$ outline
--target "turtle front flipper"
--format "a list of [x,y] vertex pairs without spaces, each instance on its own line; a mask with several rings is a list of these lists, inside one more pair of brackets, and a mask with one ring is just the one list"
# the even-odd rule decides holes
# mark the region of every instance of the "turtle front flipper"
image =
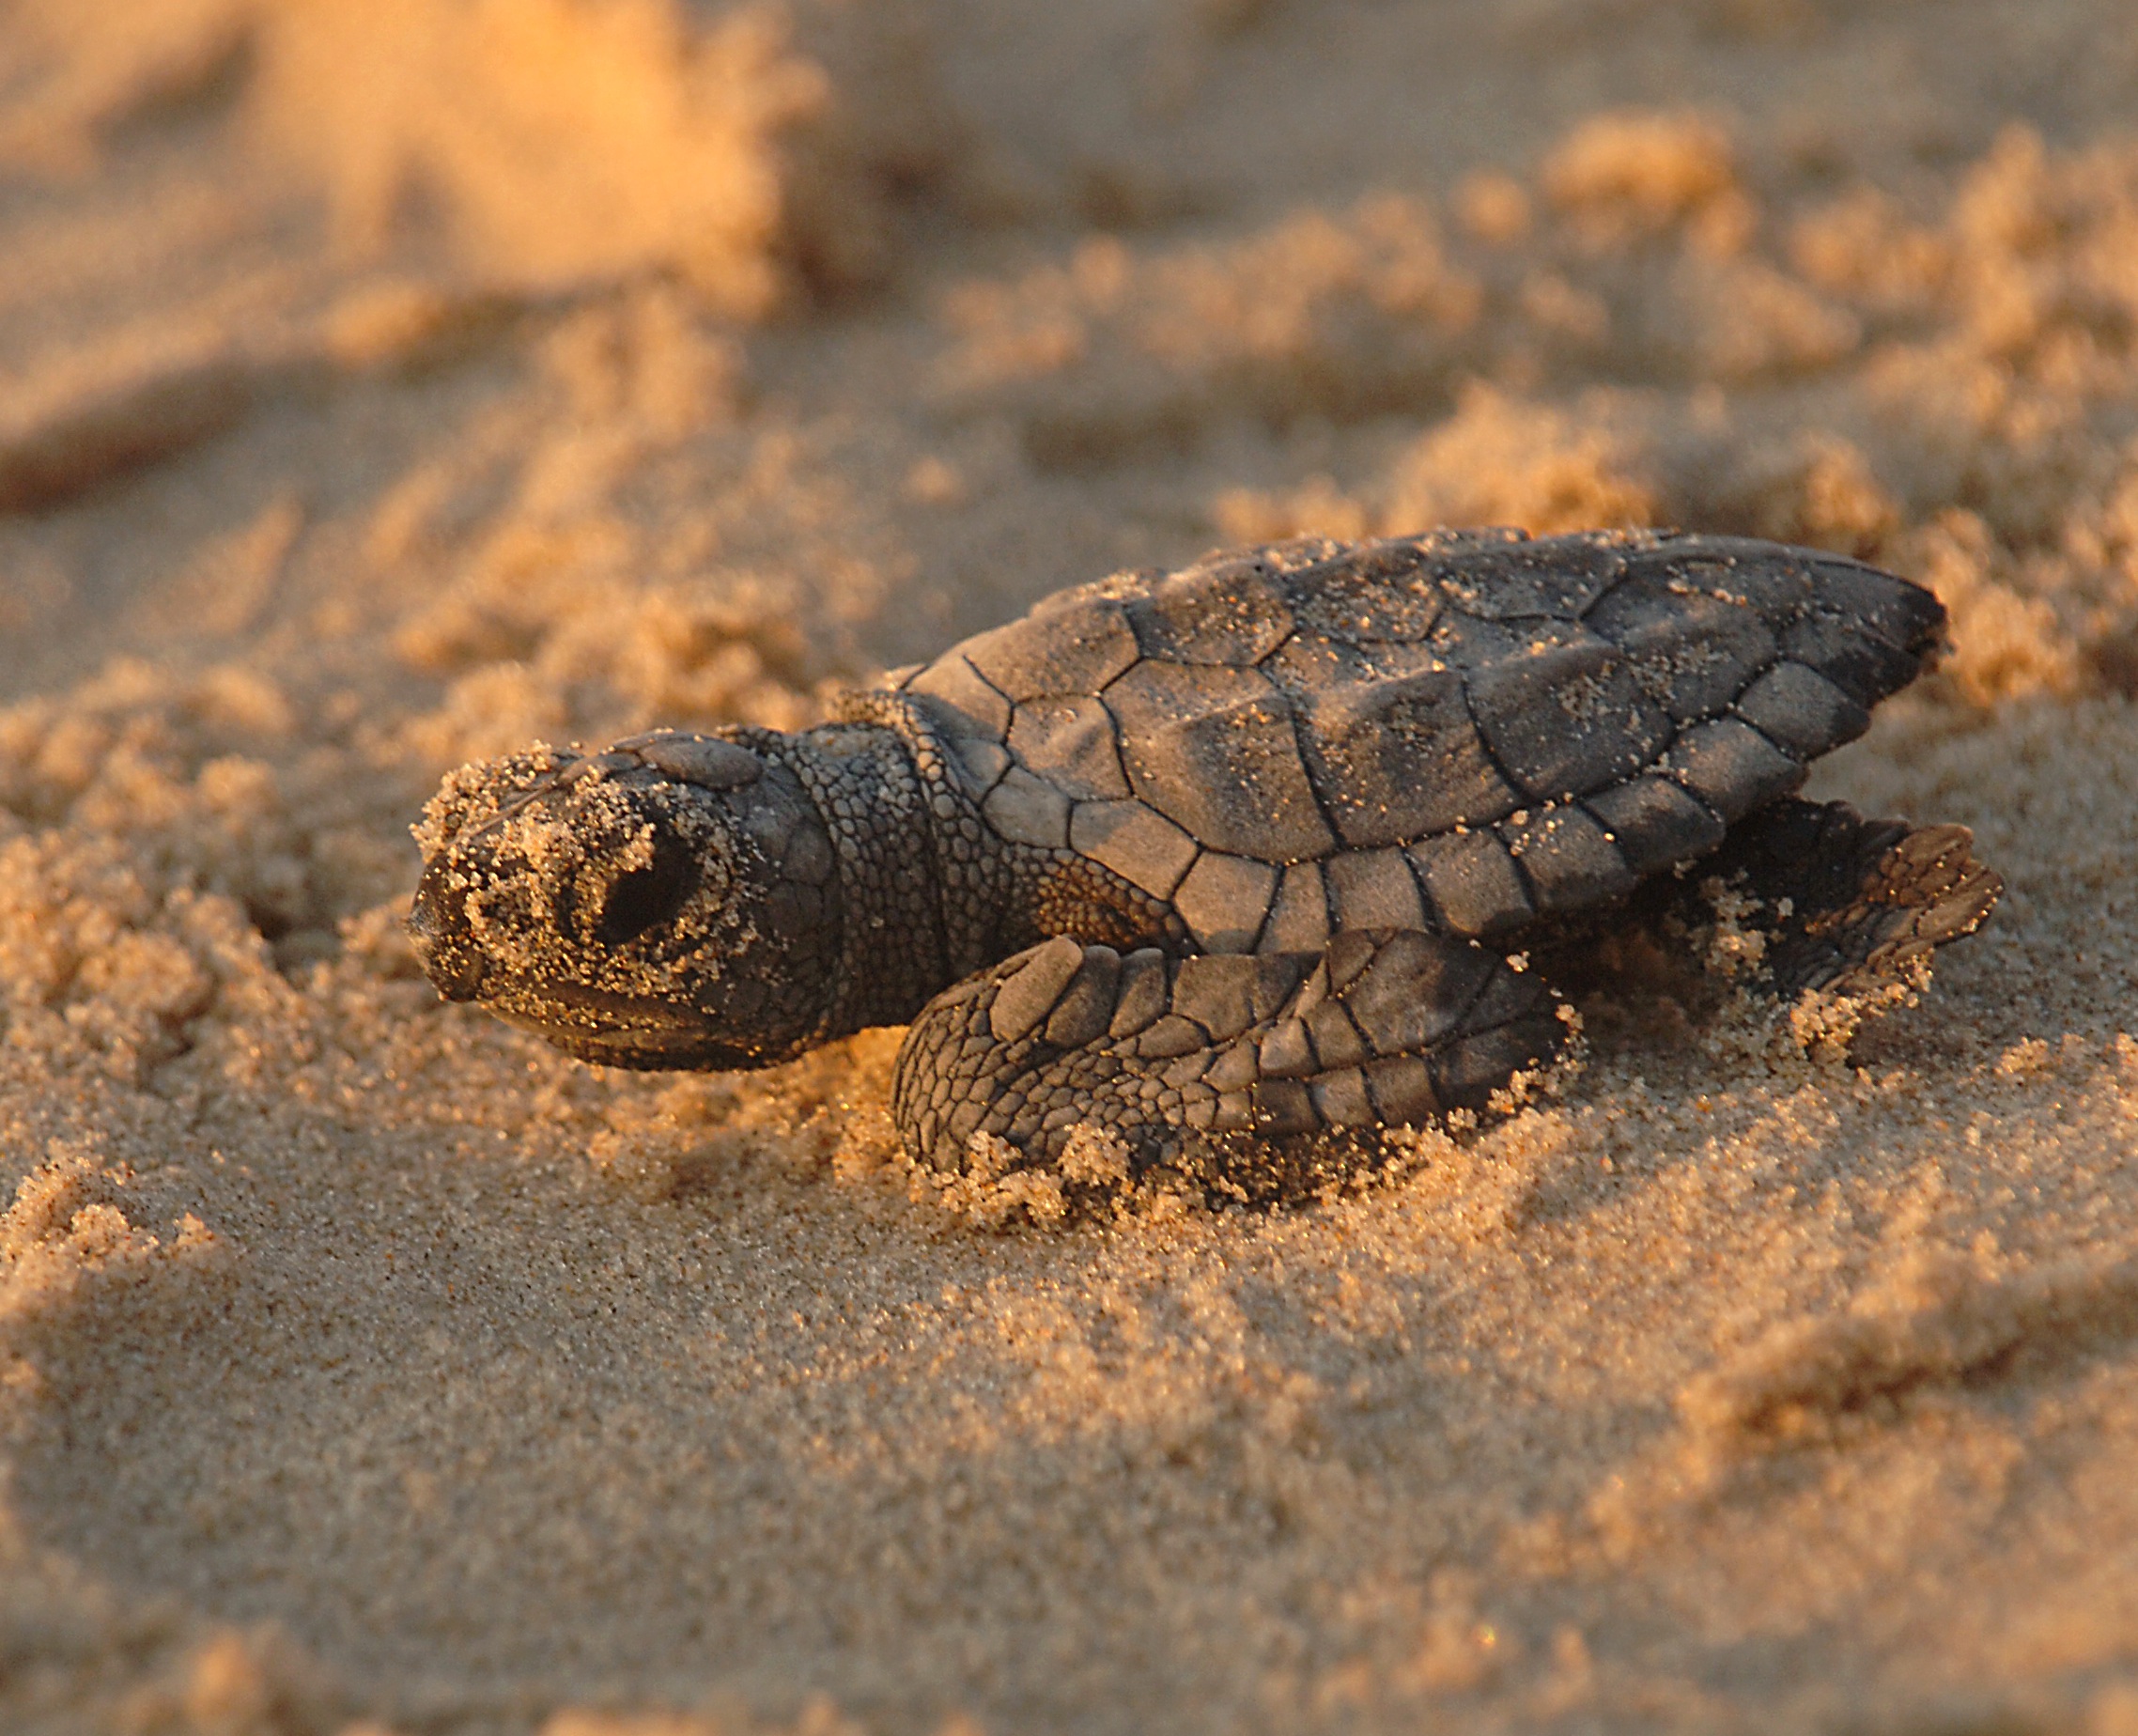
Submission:
[[1972,832],[1958,824],[1913,829],[1901,820],[1867,820],[1846,802],[1820,804],[1786,798],[1758,813],[1733,829],[1726,845],[1687,877],[1704,886],[1713,879],[1758,903],[1746,918],[1768,934],[1754,988],[1787,1001],[1811,990],[1848,993],[1898,978],[1936,948],[1973,933],[1985,921],[2004,891],[2001,876],[1971,856]]
[[1079,1133],[1112,1139],[1133,1172],[1170,1159],[1197,1134],[1280,1136],[1424,1122],[1456,1109],[1480,1109],[1520,1071],[1544,1064],[1562,1048],[1568,1031],[1551,990],[1536,976],[1478,943],[1412,930],[1343,932],[1319,953],[1170,957],[1153,948],[1127,953],[1055,938],[939,994],[911,1025],[894,1072],[892,1112],[909,1155],[939,1170],[960,1172],[995,1139],[1007,1143],[1020,1166],[1059,1166]]

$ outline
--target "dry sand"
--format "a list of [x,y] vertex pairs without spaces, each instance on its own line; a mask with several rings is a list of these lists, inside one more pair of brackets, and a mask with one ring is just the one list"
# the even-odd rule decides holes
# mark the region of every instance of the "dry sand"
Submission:
[[[2138,19],[2126,0],[1510,0],[1488,6],[1248,0],[812,0],[780,10],[638,0],[17,0],[0,18],[0,1728],[24,1732],[698,1736],[728,1731],[1590,1729],[2138,1732]],[[1922,1000],[1828,1054],[1634,986],[1585,1008],[1596,1055],[1560,1097],[1480,1136],[1394,1139],[1395,1174],[1274,1214],[1145,1209],[1110,1223],[981,1230],[909,1186],[883,1122],[891,1032],[758,1077],[608,1075],[432,996],[397,930],[417,863],[404,828],[442,772],[469,755],[659,722],[807,721],[825,693],[1099,572],[1292,530],[1407,529],[1436,521],[1678,522],[1847,548],[1925,578],[1953,610],[1955,654],[1819,781],[1878,810],[1970,823],[2011,893]]]

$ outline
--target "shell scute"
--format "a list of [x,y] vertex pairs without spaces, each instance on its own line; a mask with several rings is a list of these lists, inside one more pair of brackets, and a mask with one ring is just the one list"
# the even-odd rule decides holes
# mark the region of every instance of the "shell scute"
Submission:
[[950,736],[949,740],[952,753],[964,778],[968,792],[977,799],[984,799],[1000,782],[1013,764],[1010,752],[992,736]]
[[1632,533],[1596,533],[1535,541],[1524,540],[1440,551],[1433,566],[1439,586],[1449,602],[1469,615],[1497,621],[1537,617],[1573,620],[1609,590],[1627,570],[1628,550],[1648,548],[1653,538]]
[[1511,854],[1523,866],[1538,910],[1544,915],[1567,914],[1622,897],[1633,891],[1640,877],[1625,860],[1605,826],[1578,804],[1562,804],[1519,822],[1503,822],[1498,829]]
[[1732,710],[1789,752],[1806,760],[1862,735],[1870,722],[1868,711],[1815,670],[1793,660],[1782,659],[1739,694]]
[[1781,653],[1772,631],[1750,605],[1728,601],[1707,593],[1674,593],[1653,576],[1644,575],[1615,587],[1587,616],[1587,627],[1620,649],[1635,685],[1647,699],[1681,725],[1721,713],[1755,679],[1777,661]]
[[1307,778],[1289,705],[1280,690],[1258,670],[1173,664],[1146,659],[1111,686],[1104,697],[1121,726],[1124,766],[1138,795],[1207,847],[1272,861],[1288,861],[1325,854],[1335,843]]
[[1491,938],[1515,932],[1534,919],[1535,913],[1523,878],[1504,841],[1490,829],[1445,834],[1415,844],[1406,851],[1444,930],[1460,936]]
[[1008,735],[1008,748],[1028,769],[1049,782],[1072,799],[1124,798],[1132,793],[1122,765],[1115,721],[1104,703],[1093,696],[1071,696],[1022,702],[1016,705]]
[[1142,654],[1120,605],[1110,600],[1093,599],[1019,619],[970,639],[962,647],[966,658],[987,683],[1014,703],[1051,694],[1094,694],[1138,661]]
[[1934,642],[1944,626],[1944,611],[1934,597],[1924,589],[1858,562],[1830,556],[1811,563],[1820,605],[1851,619],[1860,631],[1877,636],[1895,649],[1919,656]]
[[1723,820],[1678,783],[1665,776],[1643,775],[1593,795],[1583,803],[1606,829],[1623,859],[1635,875],[1645,876],[1696,859],[1721,845],[1727,830]]
[[1090,603],[1129,601],[1144,596],[1170,576],[1167,568],[1155,566],[1122,570],[1046,595],[1034,604],[1029,613],[1035,618],[1065,612]]
[[1504,778],[1476,723],[1461,673],[1444,667],[1399,678],[1329,684],[1304,699],[1301,737],[1309,770],[1345,845],[1363,848],[1400,844],[1464,823],[1487,823],[1519,808],[1524,795]]
[[1167,581],[1126,606],[1126,614],[1141,650],[1150,657],[1179,663],[1245,666],[1259,662],[1284,643],[1294,628],[1284,584],[1265,561],[1251,558],[1202,564]]
[[1751,725],[1734,718],[1724,718],[1693,727],[1673,742],[1668,759],[1672,774],[1702,802],[1729,824],[1802,784],[1805,770]]
[[1782,648],[1789,658],[1812,668],[1867,711],[1878,700],[1911,680],[1919,668],[1918,657],[1875,635],[1865,633],[1854,618],[1822,607],[1813,607],[1782,636]]
[[1330,858],[1325,868],[1340,927],[1348,929],[1423,929],[1429,922],[1417,880],[1403,853],[1396,848],[1345,851]]
[[1706,595],[1753,608],[1774,633],[1785,631],[1812,605],[1818,591],[1809,565],[1797,550],[1747,538],[1686,535],[1666,539],[1651,550],[1629,558],[1628,578],[1650,581],[1678,596]]
[[1321,861],[1294,862],[1284,870],[1261,940],[1265,950],[1276,952],[1316,953],[1327,944],[1330,932],[1327,892]]
[[1215,850],[1204,850],[1172,896],[1174,907],[1201,948],[1207,953],[1241,953],[1252,951],[1263,929],[1278,883],[1280,870],[1273,864]]
[[1049,849],[1064,847],[1069,842],[1071,801],[1056,785],[1015,765],[1008,769],[983,801],[982,812],[990,826],[1009,842]]
[[1069,847],[1107,868],[1154,898],[1169,899],[1185,876],[1198,852],[1194,838],[1146,802],[1134,799],[1080,802],[1071,812]]
[[1372,544],[1292,573],[1287,584],[1292,612],[1303,632],[1356,643],[1421,642],[1432,633],[1447,602],[1435,581],[1429,556],[1416,539]]
[[923,701],[928,718],[948,735],[968,736],[983,735],[1000,739],[1010,725],[1012,707],[1008,697],[984,678],[960,649],[952,651],[909,677],[903,690]]
[[1579,625],[1541,624],[1524,652],[1471,672],[1467,679],[1469,702],[1490,752],[1510,780],[1535,800],[1563,799],[1587,794],[1631,776],[1669,744],[1673,734],[1672,721],[1643,693],[1627,658],[1613,643]]

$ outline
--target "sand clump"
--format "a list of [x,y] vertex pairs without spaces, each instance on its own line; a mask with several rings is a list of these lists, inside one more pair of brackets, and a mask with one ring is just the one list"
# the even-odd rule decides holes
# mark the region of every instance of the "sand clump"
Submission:
[[[1791,4],[1360,9],[814,4],[34,2],[0,21],[0,1723],[10,1730],[591,1736],[1139,1728],[2136,1728],[2138,957],[2138,161],[2126,113],[2138,40],[2108,0],[1903,10]],[[885,1097],[897,1032],[871,1032],[766,1075],[659,1077],[585,1068],[430,990],[402,938],[422,803],[462,759],[649,726],[813,721],[834,686],[929,653],[1061,585],[1251,537],[1408,530],[1434,521],[1681,525],[1811,541],[1921,577],[1952,613],[1946,660],[1816,780],[1870,811],[1969,824],[2009,895],[1911,1006],[1808,1031],[1632,970],[1583,996],[1584,1068],[1493,1123],[1330,1148],[1273,1211],[1190,1183],[1135,1191],[1094,1140],[1063,1191],[919,1176],[895,1149]]]
[[240,100],[264,150],[327,189],[340,234],[351,247],[375,251],[409,232],[487,282],[535,289],[671,266],[718,305],[752,317],[800,285],[851,291],[883,273],[890,189],[937,171],[951,140],[926,110],[919,20],[891,8],[719,6],[682,0],[565,0],[511,7],[468,0],[356,7],[328,0],[276,7],[245,0],[144,0],[100,10],[37,1],[19,9],[16,47],[31,70],[0,144],[24,165],[62,174],[88,172],[129,126],[174,109]]

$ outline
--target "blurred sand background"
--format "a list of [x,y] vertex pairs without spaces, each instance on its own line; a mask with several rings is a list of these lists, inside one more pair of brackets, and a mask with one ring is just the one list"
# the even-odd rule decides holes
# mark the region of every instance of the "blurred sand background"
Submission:
[[[0,1728],[165,1736],[1314,1730],[2138,1731],[2138,15],[2126,0],[10,0],[0,11]],[[1274,1215],[1149,1209],[1106,1225],[973,1224],[912,1185],[885,1129],[889,1032],[758,1077],[611,1076],[434,999],[398,935],[417,863],[405,828],[442,770],[472,755],[650,724],[808,721],[825,694],[1101,572],[1294,531],[1410,530],[1434,522],[1681,523],[1857,551],[1934,584],[1954,614],[1955,654],[1816,785],[1910,817],[1967,821],[2012,891],[1925,1000],[1829,1054],[1633,989],[1586,1008],[1597,1056],[1563,1096],[1479,1138],[1392,1140],[1390,1174]]]

